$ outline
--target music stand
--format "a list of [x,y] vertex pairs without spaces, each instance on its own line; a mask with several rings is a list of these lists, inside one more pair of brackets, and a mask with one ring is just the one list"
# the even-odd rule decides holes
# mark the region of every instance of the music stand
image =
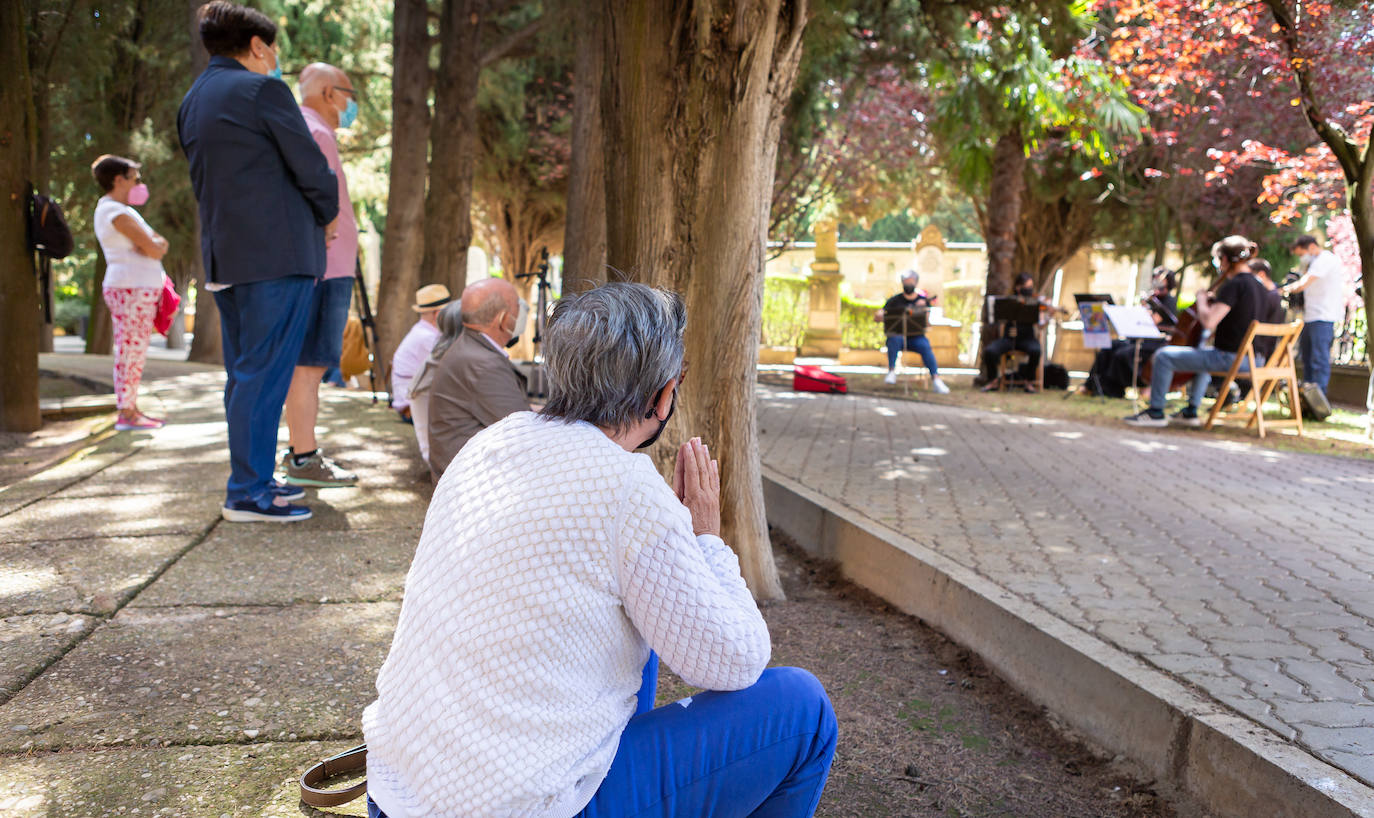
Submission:
[[[1015,297],[994,297],[992,305],[992,313],[994,322],[1010,324],[1014,333],[1016,325],[1029,324],[1035,327],[1036,340],[1039,341],[1040,304],[1036,302],[1027,303]],[[1037,369],[1036,388],[1043,388],[1042,375],[1045,355],[1042,342],[1042,351]],[[1002,373],[1000,377],[1006,378],[1006,373]]]
[[1119,337],[1134,342],[1132,383],[1133,393],[1133,409],[1139,413],[1139,367],[1141,342],[1146,339],[1157,339],[1163,336],[1156,326],[1149,310],[1145,306],[1119,305],[1105,307],[1106,315],[1114,331]]

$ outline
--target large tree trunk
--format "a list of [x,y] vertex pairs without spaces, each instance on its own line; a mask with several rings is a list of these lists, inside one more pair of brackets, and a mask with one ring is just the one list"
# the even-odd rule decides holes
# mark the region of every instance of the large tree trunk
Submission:
[[38,397],[38,342],[40,319],[37,291],[25,238],[26,200],[33,123],[30,119],[32,105],[22,4],[12,1],[0,3],[0,77],[6,78],[0,85],[0,327],[0,427],[0,431],[30,432],[42,425]]
[[707,441],[721,462],[723,535],[739,554],[744,577],[757,598],[781,598],[782,591],[772,556],[764,511],[758,445],[755,386],[766,232],[782,112],[796,77],[806,16],[805,0],[742,0],[726,9],[700,0],[654,0],[629,4],[602,0],[606,73],[602,104],[607,162],[607,261],[640,281],[683,293],[688,309],[687,356],[701,377],[688,381],[679,398],[679,420],[670,425],[655,455],[665,471],[678,443],[695,434]]
[[574,292],[593,287],[607,280],[604,142],[600,103],[600,95],[603,67],[601,8],[583,8],[581,3],[571,2],[568,9],[574,19],[575,45],[571,148],[564,247],[563,288],[565,292]]
[[103,279],[107,267],[102,251],[97,256],[95,269],[92,279],[92,288],[89,300],[89,318],[85,340],[85,353],[107,355],[112,353],[112,326],[110,314],[103,298]]
[[461,292],[466,282],[468,252],[472,238],[472,185],[476,164],[477,129],[476,124],[478,83],[482,61],[482,35],[486,22],[486,0],[444,0],[440,24],[440,59],[435,92],[435,108],[430,130],[431,152],[428,193],[425,203],[424,246],[421,284],[444,283],[456,298]]
[[986,211],[985,235],[988,257],[986,291],[988,295],[1003,295],[1009,292],[1016,271],[1014,267],[1016,256],[1016,232],[1020,217],[1026,160],[1024,141],[1019,123],[1001,135],[994,146],[992,162],[992,174]]
[[[188,353],[188,360],[209,364],[219,364],[223,363],[222,339],[218,309],[212,293],[205,289],[206,282],[203,255],[201,251],[201,225],[198,209],[193,216],[192,244],[190,251],[192,274],[197,285],[195,301],[195,322],[191,347]],[[192,73],[196,77],[207,67],[209,56],[200,41],[198,22],[199,9],[209,0],[188,0]]]
[[427,27],[427,5],[425,0],[395,0],[393,25],[392,104],[392,143],[387,210],[376,315],[379,349],[373,350],[379,373],[385,373],[395,349],[415,318],[410,306],[419,283],[424,250],[424,216],[426,166],[429,125],[428,95],[430,42]]

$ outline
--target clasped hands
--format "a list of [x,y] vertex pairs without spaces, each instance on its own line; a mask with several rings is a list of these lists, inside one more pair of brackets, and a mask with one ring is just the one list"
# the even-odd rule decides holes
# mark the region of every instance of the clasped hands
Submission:
[[706,534],[720,536],[720,477],[718,461],[711,459],[708,447],[699,437],[695,437],[682,444],[677,455],[673,484],[674,493],[690,512],[694,531],[698,536]]

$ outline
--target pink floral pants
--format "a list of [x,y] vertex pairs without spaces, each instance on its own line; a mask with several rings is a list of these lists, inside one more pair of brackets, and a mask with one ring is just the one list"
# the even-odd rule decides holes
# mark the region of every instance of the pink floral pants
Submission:
[[103,296],[112,318],[112,334],[114,358],[114,380],[117,404],[120,411],[133,408],[136,404],[138,388],[144,368],[148,346],[161,296],[161,289],[140,288],[104,288]]

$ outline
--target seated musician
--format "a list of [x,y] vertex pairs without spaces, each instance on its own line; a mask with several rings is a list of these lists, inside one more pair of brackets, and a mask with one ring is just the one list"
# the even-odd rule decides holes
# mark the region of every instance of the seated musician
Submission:
[[[1141,341],[1139,347],[1140,365],[1135,361],[1136,343],[1122,339],[1114,340],[1109,348],[1099,350],[1083,389],[1088,392],[1107,397],[1122,398],[1134,377],[1144,378],[1143,364],[1161,347],[1165,345],[1170,329],[1177,324],[1178,316],[1178,273],[1162,265],[1152,271],[1151,290],[1140,302],[1149,309],[1155,324],[1166,336],[1159,339],[1148,339]],[[1147,385],[1142,382],[1134,385],[1141,386]]]
[[884,383],[896,384],[900,355],[903,349],[920,354],[932,380],[932,387],[938,394],[947,394],[949,389],[939,376],[937,361],[926,334],[930,309],[935,299],[922,289],[918,289],[919,275],[913,270],[907,270],[901,275],[902,292],[891,297],[875,315],[875,320],[884,324],[888,362],[888,372]]
[[1202,289],[1197,293],[1196,310],[1204,332],[1204,341],[1197,347],[1173,345],[1163,347],[1154,353],[1149,408],[1125,419],[1130,426],[1163,427],[1170,423],[1164,412],[1166,398],[1175,373],[1197,373],[1188,386],[1188,404],[1172,418],[1178,424],[1193,426],[1201,425],[1198,410],[1211,378],[1209,372],[1229,370],[1252,323],[1257,318],[1268,317],[1266,289],[1249,270],[1249,265],[1257,256],[1258,246],[1241,236],[1229,236],[1213,246],[1213,259],[1220,272],[1218,285],[1214,294]]
[[[1003,375],[1000,371],[1002,357],[1007,353],[1014,350],[1026,353],[1028,357],[1028,364],[1031,369],[1037,368],[1042,351],[1037,335],[1037,323],[1017,323],[1006,326],[1003,336],[984,345],[983,356],[990,378],[982,391],[993,391],[999,388]],[[1011,295],[1026,304],[1037,303],[1049,307],[1049,300],[1036,295],[1033,276],[1024,272],[1016,277]],[[1032,383],[1027,383],[1024,388],[1028,392],[1036,392],[1036,386]]]

